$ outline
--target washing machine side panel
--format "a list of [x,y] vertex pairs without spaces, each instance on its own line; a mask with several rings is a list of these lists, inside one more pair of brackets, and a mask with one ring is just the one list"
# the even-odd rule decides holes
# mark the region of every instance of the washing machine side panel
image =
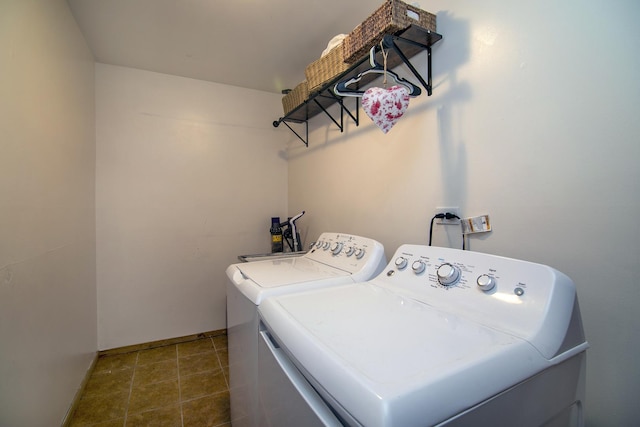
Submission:
[[562,345],[554,356],[554,358],[562,355],[563,353],[571,355],[575,354],[578,348],[588,346],[585,335],[578,300],[576,295],[574,302],[570,323]]
[[586,352],[581,352],[573,357],[553,366],[518,384],[438,424],[437,427],[445,426],[450,427],[470,427],[496,425],[506,425],[524,427],[582,427],[584,423],[584,413],[586,362]]
[[232,281],[227,280],[227,324],[229,363],[229,381],[231,405],[231,419],[234,427],[253,426],[258,425],[256,416],[257,408],[257,337],[258,321],[256,305],[243,294]]
[[267,330],[260,332],[258,347],[259,351],[259,417],[262,423],[269,426],[341,427],[342,425],[326,404],[279,347],[271,338]]

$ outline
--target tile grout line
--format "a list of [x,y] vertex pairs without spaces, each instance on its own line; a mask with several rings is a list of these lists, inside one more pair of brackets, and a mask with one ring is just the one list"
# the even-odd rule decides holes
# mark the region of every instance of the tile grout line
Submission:
[[[220,357],[218,350],[213,339],[213,337],[211,337],[212,346],[213,346],[223,377],[225,379],[225,383],[227,387],[227,391],[229,391],[229,384],[227,379],[227,375],[225,373],[221,358]],[[226,422],[222,422],[224,423],[217,424],[217,426],[221,426],[227,424]]]
[[[133,389],[136,376],[141,375],[137,371],[140,366],[140,360],[147,349],[143,350],[135,351],[135,357],[129,360],[133,360],[133,371],[131,374],[129,388],[125,408],[122,427],[126,427],[128,423],[129,413],[131,409],[131,403],[133,395]],[[176,367],[177,369],[176,375],[179,394],[179,406],[181,422],[178,426],[185,427],[185,418],[182,394],[182,379],[179,367],[180,365],[180,358],[181,352],[176,343],[175,348]],[[226,347],[220,342],[220,349],[217,348],[218,346],[213,337],[205,337],[211,343],[213,352],[215,352],[218,363],[218,367],[223,375],[227,394],[229,391],[229,381],[223,366],[222,356],[220,352],[227,351]],[[213,393],[191,398],[188,402],[205,397],[211,396],[222,392],[222,390]],[[205,347],[200,347],[195,355],[207,353]],[[185,349],[185,357],[190,358],[190,353]],[[228,422],[226,422],[216,425],[224,425]],[[197,374],[209,373],[204,371]],[[188,373],[186,373],[185,378],[188,378]],[[161,363],[156,361],[152,363]]]
[[230,389],[229,384],[229,382],[227,378],[227,374],[225,372],[222,361],[219,354],[218,350],[215,344],[215,341],[211,337],[212,344],[215,351],[222,374],[225,380],[225,382],[228,391]]
[[132,391],[135,378],[136,370],[138,363],[139,356],[140,352],[138,352],[140,351],[136,352],[136,359],[134,364],[133,369],[130,386],[128,400],[127,398],[127,403],[124,418],[124,422],[123,427],[126,427],[129,409],[132,395]]
[[183,404],[182,400],[181,379],[180,372],[179,351],[179,347],[176,343],[175,349],[176,347],[176,362],[177,374],[179,398],[180,415],[181,419],[181,426],[184,427],[184,423]]

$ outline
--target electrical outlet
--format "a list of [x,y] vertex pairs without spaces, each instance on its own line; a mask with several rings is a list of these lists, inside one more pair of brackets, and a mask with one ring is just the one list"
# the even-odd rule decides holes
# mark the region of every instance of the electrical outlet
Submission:
[[[451,213],[456,215],[460,218],[460,212],[459,207],[436,207],[433,215],[441,213]],[[436,218],[435,224],[448,225],[456,225],[461,223],[458,219],[451,219],[451,220]]]

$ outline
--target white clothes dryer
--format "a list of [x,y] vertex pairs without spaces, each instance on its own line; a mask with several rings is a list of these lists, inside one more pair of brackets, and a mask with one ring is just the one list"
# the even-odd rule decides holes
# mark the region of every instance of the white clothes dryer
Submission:
[[298,257],[233,264],[227,268],[227,321],[230,381],[231,419],[234,427],[249,426],[261,426],[258,417],[258,349],[259,327],[257,308],[265,298],[343,284],[361,282],[374,277],[383,270],[387,263],[382,244],[372,239],[347,234],[325,232],[319,237],[309,252]]
[[259,398],[262,425],[340,425],[373,427],[452,426],[579,426],[583,424],[583,406],[585,390],[586,343],[574,283],[565,275],[547,266],[485,254],[438,247],[402,245],[383,273],[370,281],[266,299],[259,307],[261,321]]

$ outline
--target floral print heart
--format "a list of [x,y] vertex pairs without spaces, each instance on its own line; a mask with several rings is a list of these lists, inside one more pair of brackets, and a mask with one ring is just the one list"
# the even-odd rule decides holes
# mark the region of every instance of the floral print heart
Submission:
[[378,127],[386,134],[395,124],[400,117],[402,117],[409,104],[409,91],[403,86],[396,85],[386,89],[378,87],[373,87],[366,90],[362,97],[362,106],[365,112]]

